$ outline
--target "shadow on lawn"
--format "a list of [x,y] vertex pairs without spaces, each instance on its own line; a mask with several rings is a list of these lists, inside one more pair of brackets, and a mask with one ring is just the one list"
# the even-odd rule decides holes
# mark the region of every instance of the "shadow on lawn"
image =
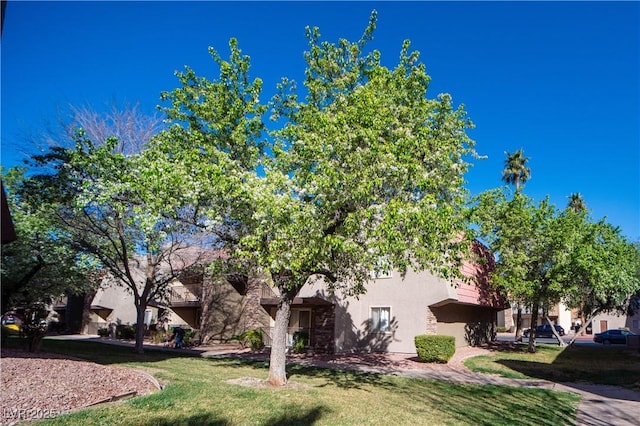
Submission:
[[287,413],[267,419],[263,424],[265,426],[298,425],[302,426],[313,424],[321,419],[323,415],[328,414],[329,410],[322,406],[318,406],[305,412],[299,412]]
[[[371,386],[393,388],[394,384],[389,379],[390,376],[380,373],[366,372],[360,372],[351,370],[301,365],[288,362],[286,368],[287,377],[289,381],[296,382],[297,377],[302,377],[315,378],[325,380],[325,382],[314,387],[322,387],[333,385],[342,389],[365,389],[365,386]],[[228,357],[211,357],[207,359],[218,366],[228,368],[243,368],[250,367],[255,369],[257,376],[265,379],[268,375],[269,362],[265,360],[257,360]]]
[[[175,425],[196,426],[204,425],[215,426],[228,426],[236,423],[232,420],[217,417],[208,413],[206,414],[198,414],[185,418],[184,417],[176,418],[163,416],[163,417],[150,418],[141,423],[135,423],[141,426],[149,425],[160,426],[171,426]],[[320,420],[329,410],[322,406],[318,406],[309,410],[299,411],[293,411],[269,418],[260,423],[261,426],[293,426],[297,425],[302,426],[307,425],[311,425]]]
[[602,396],[635,401],[640,401],[640,358],[637,352],[623,348],[609,347],[573,346],[561,351],[551,364],[533,361],[510,359],[499,359],[495,362],[512,370],[533,378],[542,379],[566,385],[581,390],[587,384],[623,387],[635,392],[615,392],[616,396],[611,396],[611,391],[603,388],[598,392],[602,392]]
[[393,385],[386,375],[378,373],[351,371],[339,369],[304,366],[293,364],[287,365],[287,372],[289,379],[295,381],[296,376],[302,376],[322,379],[326,380],[326,384],[319,385],[318,387],[324,387],[330,384],[342,389],[355,389],[362,390],[369,386],[388,388],[393,388]]
[[53,358],[81,359],[104,365],[137,362],[155,362],[173,358],[188,357],[199,357],[201,353],[174,352],[165,349],[161,350],[145,349],[144,354],[137,354],[132,347],[107,344],[97,341],[54,340],[50,339],[43,340],[40,351],[33,353],[24,351],[24,345],[17,339],[10,339],[2,349],[13,349],[10,356],[19,357],[40,358],[44,359]]
[[[81,359],[104,365],[117,364],[156,362],[169,359],[189,357],[200,358],[202,354],[198,351],[175,351],[164,349],[146,349],[142,355],[134,352],[132,347],[109,344],[98,341],[92,341],[56,340],[48,339],[43,341],[41,351],[36,353],[12,351],[11,356],[20,357]],[[362,389],[363,385],[391,386],[385,375],[376,373],[367,373],[345,370],[304,366],[288,362],[286,371],[289,379],[295,381],[296,376],[304,376],[324,379],[337,387],[344,389]],[[252,367],[257,370],[263,370],[256,375],[266,378],[269,365],[268,356],[261,353],[255,354],[245,353],[235,356],[223,355],[203,358],[223,367]],[[13,342],[9,348],[22,350],[18,342]]]
[[[290,382],[297,382],[302,377],[319,379],[320,384],[315,385],[316,389],[334,385],[342,389],[356,389],[374,394],[384,389],[395,395],[400,395],[399,400],[410,400],[414,402],[414,409],[425,406],[425,416],[432,414],[431,407],[437,407],[456,421],[465,424],[516,424],[527,426],[570,424],[575,423],[575,409],[570,397],[565,394],[546,389],[513,388],[506,394],[502,386],[463,384],[444,381],[409,378],[398,378],[387,374],[364,372],[291,364],[286,367]],[[321,406],[305,414],[291,413],[267,420],[263,425],[303,425],[312,424],[326,412]],[[210,359],[218,365],[226,367],[252,367],[256,369],[256,374],[266,378],[268,363],[256,361],[226,358]],[[556,409],[549,411],[550,406]],[[501,403],[494,402],[501,399]]]
[[219,418],[207,413],[208,414],[198,414],[185,418],[186,417],[174,418],[167,418],[166,416],[147,419],[144,423],[135,423],[141,426],[147,425],[162,426],[172,426],[176,425],[195,426],[205,425],[216,426],[227,426],[233,424],[230,420]]

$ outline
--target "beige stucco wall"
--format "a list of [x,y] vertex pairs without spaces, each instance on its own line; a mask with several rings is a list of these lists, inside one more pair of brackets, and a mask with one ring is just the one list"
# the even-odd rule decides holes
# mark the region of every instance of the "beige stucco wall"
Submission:
[[640,314],[636,314],[636,315],[632,317],[624,315],[620,315],[613,313],[608,314],[601,314],[596,316],[592,321],[592,329],[593,334],[602,332],[607,330],[601,328],[601,321],[607,321],[606,328],[607,329],[629,328],[632,331],[637,333],[640,332],[640,328],[633,328],[633,322],[634,318],[636,321],[640,320]]
[[463,305],[454,303],[450,303],[442,306],[430,308],[437,320],[437,334],[442,335],[449,335],[455,337],[456,347],[461,347],[468,346],[469,342],[468,339],[473,339],[474,328],[471,326],[490,327],[492,323],[495,323],[496,319],[493,309],[476,306]]
[[[126,324],[136,324],[136,311],[134,303],[134,298],[131,291],[122,286],[105,283],[96,294],[91,304],[105,307],[113,310],[107,319],[107,322]],[[92,314],[92,320],[97,316]]]
[[[455,288],[447,282],[428,273],[416,273],[410,270],[404,279],[395,271],[390,277],[374,280],[366,286],[368,292],[358,297],[345,297],[340,293],[328,295],[324,285],[321,281],[307,283],[299,293],[300,297],[322,296],[335,303],[335,352],[370,351],[383,351],[403,353],[415,353],[414,339],[416,335],[426,333],[426,307],[441,300],[457,300]],[[389,307],[391,312],[391,333],[371,333],[368,328],[372,307]]]
[[566,307],[566,305],[562,303],[558,303],[558,318],[556,321],[556,323],[564,328],[566,333],[569,333],[572,328],[573,324],[572,319],[572,313],[570,309]]

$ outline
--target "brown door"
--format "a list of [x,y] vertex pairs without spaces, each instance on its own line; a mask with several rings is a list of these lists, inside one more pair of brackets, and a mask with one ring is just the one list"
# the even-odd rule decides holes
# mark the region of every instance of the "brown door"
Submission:
[[601,320],[600,323],[600,332],[604,332],[604,331],[608,330],[608,325],[607,320]]

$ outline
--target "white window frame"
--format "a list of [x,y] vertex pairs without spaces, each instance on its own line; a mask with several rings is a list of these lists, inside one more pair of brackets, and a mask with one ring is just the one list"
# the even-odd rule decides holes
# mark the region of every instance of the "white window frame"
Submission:
[[[391,333],[391,306],[380,306],[370,306],[369,313],[369,317],[371,324],[372,332],[377,333]],[[385,309],[387,313],[386,323],[384,328],[380,328],[379,324],[382,313]],[[374,315],[374,311],[378,311],[378,322],[376,325],[376,319]]]

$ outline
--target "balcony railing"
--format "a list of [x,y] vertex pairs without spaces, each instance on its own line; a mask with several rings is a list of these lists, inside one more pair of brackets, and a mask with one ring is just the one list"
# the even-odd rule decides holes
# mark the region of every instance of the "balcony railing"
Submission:
[[182,285],[178,286],[171,287],[169,298],[169,302],[172,304],[191,304],[200,303],[202,299],[202,285]]
[[264,298],[270,298],[277,297],[276,293],[275,293],[273,288],[267,284],[263,284],[262,287],[261,297]]
[[66,296],[60,296],[58,297],[53,299],[52,304],[53,309],[57,308],[66,308],[67,304],[67,301],[68,297]]

